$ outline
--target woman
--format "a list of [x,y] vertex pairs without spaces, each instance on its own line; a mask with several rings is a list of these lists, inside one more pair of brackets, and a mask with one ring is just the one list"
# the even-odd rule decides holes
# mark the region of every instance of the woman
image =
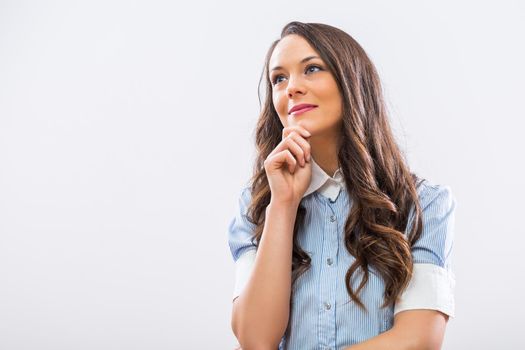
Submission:
[[451,264],[455,199],[449,187],[430,183],[411,173],[391,131],[377,71],[361,46],[346,32],[325,24],[292,22],[283,27],[280,39],[271,45],[265,60],[266,99],[256,129],[257,158],[251,183],[241,190],[238,211],[229,226],[229,245],[237,267],[232,316],[232,329],[243,349],[435,349],[440,349],[448,317],[454,317],[454,277]]

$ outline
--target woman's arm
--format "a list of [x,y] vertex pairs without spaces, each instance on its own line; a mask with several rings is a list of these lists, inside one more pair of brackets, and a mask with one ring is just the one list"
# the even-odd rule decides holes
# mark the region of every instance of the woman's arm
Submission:
[[258,248],[251,276],[240,296],[234,300],[232,316],[232,329],[242,348],[249,349],[276,349],[286,330],[289,318],[289,305],[291,293],[291,276],[293,237],[293,232],[298,206],[287,203],[271,203],[266,207],[266,217],[262,235]]
[[372,349],[377,350],[437,350],[441,349],[443,339],[448,318],[445,314],[435,310],[406,310],[396,314],[394,320],[394,326],[389,330],[364,342],[345,348],[345,350],[368,350]]

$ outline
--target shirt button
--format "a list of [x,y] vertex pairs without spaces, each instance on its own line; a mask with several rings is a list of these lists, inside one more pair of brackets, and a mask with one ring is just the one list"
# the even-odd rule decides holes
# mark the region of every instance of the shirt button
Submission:
[[330,303],[326,302],[324,304],[326,310],[330,310],[331,308],[331,307]]
[[336,218],[335,215],[331,215],[330,217],[330,221],[333,222],[337,219]]
[[330,258],[327,258],[327,264],[331,266],[333,262],[334,261]]

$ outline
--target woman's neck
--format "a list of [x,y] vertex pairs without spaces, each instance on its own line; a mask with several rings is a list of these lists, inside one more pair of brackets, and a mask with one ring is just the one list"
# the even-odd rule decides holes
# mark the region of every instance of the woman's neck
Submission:
[[339,166],[337,150],[337,140],[333,137],[323,137],[319,135],[318,137],[312,136],[310,140],[311,150],[312,156],[321,169],[326,172],[329,176],[333,177]]

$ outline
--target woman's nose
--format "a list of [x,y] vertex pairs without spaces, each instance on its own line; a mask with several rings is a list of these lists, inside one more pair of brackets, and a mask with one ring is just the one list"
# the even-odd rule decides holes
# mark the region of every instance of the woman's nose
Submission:
[[287,93],[290,98],[297,93],[303,93],[304,95],[304,87],[300,79],[296,78],[290,78],[286,89]]

